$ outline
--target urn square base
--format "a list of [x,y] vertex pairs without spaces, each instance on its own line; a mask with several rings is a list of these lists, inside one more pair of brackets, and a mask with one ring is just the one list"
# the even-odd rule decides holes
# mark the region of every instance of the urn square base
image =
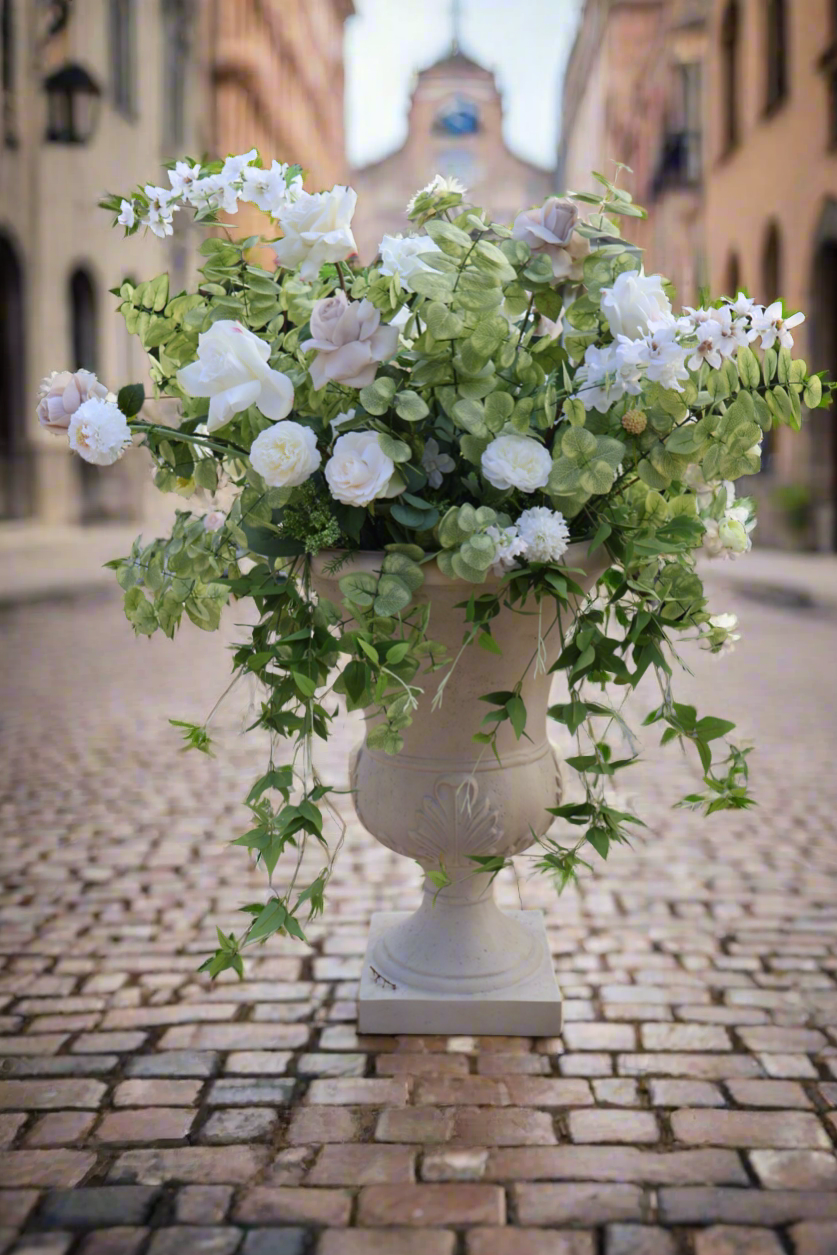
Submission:
[[562,1002],[553,967],[542,912],[535,910],[517,910],[505,912],[531,933],[541,956],[541,961],[532,975],[517,984],[487,993],[447,994],[401,986],[394,987],[374,971],[373,949],[384,932],[409,917],[410,912],[376,912],[372,916],[358,999],[358,1032],[365,1034],[556,1036],[560,1032],[562,1024]]

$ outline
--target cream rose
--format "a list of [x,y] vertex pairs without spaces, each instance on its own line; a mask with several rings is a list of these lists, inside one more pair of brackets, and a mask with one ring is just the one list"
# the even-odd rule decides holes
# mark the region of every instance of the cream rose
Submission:
[[121,457],[131,442],[131,434],[126,417],[113,402],[106,401],[97,396],[89,399],[78,407],[71,420],[67,432],[70,448],[81,456],[87,462],[102,466],[112,465]]
[[302,350],[316,349],[317,353],[308,370],[315,390],[319,391],[327,382],[332,381],[356,388],[363,388],[374,380],[378,364],[395,354],[398,343],[398,329],[380,322],[380,313],[368,300],[350,301],[341,289],[332,296],[315,302],[310,321],[312,338],[299,345]]
[[524,211],[517,215],[512,226],[512,238],[526,243],[535,254],[544,253],[551,261],[554,278],[580,277],[580,260],[590,251],[588,242],[573,233],[578,217],[578,209],[571,200],[550,196],[542,206]]
[[107,396],[107,388],[99,382],[95,374],[82,368],[73,372],[67,371],[53,372],[41,381],[39,392],[40,397],[37,409],[37,414],[40,425],[56,434],[66,432],[77,409],[89,399],[94,397],[104,400]]
[[403,484],[398,482],[393,461],[381,450],[378,433],[367,431],[345,433],[335,441],[333,455],[325,465],[325,476],[333,497],[342,504],[365,507],[378,498],[395,496],[403,490]]
[[607,318],[613,336],[624,335],[635,341],[645,336],[652,325],[673,323],[671,304],[663,289],[661,275],[648,276],[641,270],[621,272],[611,288],[602,288],[601,307]]
[[514,488],[526,492],[532,492],[546,486],[552,466],[552,459],[548,450],[536,440],[519,434],[498,435],[482,454],[481,465],[483,476],[493,486],[501,490]]
[[293,487],[304,483],[321,464],[321,455],[317,447],[316,436],[313,430],[293,421],[280,421],[260,433],[253,442],[250,451],[250,463],[270,487]]
[[328,192],[312,193],[301,192],[294,201],[280,208],[277,215],[284,237],[272,245],[280,266],[290,269],[298,266],[301,278],[309,281],[317,278],[320,268],[324,263],[342,261],[358,251],[351,228],[351,220],[356,206],[357,194],[353,189],[338,185]]
[[290,379],[284,374],[270,368],[267,364],[270,352],[268,344],[236,321],[219,320],[199,336],[197,360],[178,371],[177,380],[190,396],[211,398],[206,428],[210,433],[225,425],[238,413],[255,404],[264,416],[272,420],[284,419],[293,407],[294,391]]

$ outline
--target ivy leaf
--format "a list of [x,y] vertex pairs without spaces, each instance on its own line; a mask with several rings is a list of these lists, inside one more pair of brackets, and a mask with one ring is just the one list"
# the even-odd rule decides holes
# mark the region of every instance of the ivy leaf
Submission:
[[117,406],[127,419],[137,416],[143,405],[145,400],[144,386],[140,383],[123,386],[119,391],[117,397]]
[[524,732],[527,718],[527,713],[525,703],[519,695],[515,695],[506,702],[505,707],[512,725],[516,737],[519,741]]

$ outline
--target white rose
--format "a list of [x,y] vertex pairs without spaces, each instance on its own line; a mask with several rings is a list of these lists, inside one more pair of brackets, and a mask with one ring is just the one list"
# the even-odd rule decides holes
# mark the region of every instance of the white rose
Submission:
[[99,397],[91,397],[75,411],[68,428],[69,447],[76,452],[87,462],[103,466],[113,464],[120,458],[132,440],[127,420],[114,402],[105,401]]
[[652,325],[672,322],[671,304],[663,289],[661,277],[657,275],[646,276],[641,270],[621,272],[611,288],[602,288],[601,305],[614,336],[621,334],[635,340],[645,336]]
[[304,483],[321,464],[321,455],[317,447],[315,431],[294,421],[281,421],[261,432],[253,442],[250,451],[250,463],[270,487],[292,487]]
[[315,280],[323,263],[343,261],[358,250],[351,229],[351,220],[356,206],[357,194],[353,189],[338,185],[327,192],[312,194],[303,192],[291,203],[283,207],[278,215],[284,238],[272,244],[279,264],[288,269],[299,267],[300,277],[305,280]]
[[104,400],[107,396],[107,388],[99,382],[95,374],[82,368],[73,372],[68,371],[54,372],[42,379],[39,388],[38,418],[40,425],[57,434],[67,430],[74,414],[83,403],[94,396]]
[[546,486],[552,466],[552,460],[549,451],[536,440],[519,434],[498,435],[482,454],[481,465],[482,473],[488,482],[500,490],[515,488],[525,492],[531,492]]
[[355,506],[366,506],[375,499],[397,495],[404,487],[396,478],[394,484],[395,469],[394,462],[381,450],[378,433],[367,431],[345,433],[335,441],[333,455],[325,465],[325,476],[333,497],[343,504]]
[[384,235],[378,248],[381,256],[380,272],[388,276],[397,275],[402,286],[412,291],[411,280],[417,273],[427,272],[430,268],[422,261],[422,254],[442,251],[428,235],[410,235],[405,238],[400,235]]
[[264,416],[274,421],[285,418],[293,406],[294,390],[289,378],[284,374],[270,368],[267,363],[270,352],[268,344],[236,321],[219,320],[199,336],[197,360],[178,371],[177,380],[190,396],[211,398],[206,429],[211,432],[223,427],[237,414],[255,403]]

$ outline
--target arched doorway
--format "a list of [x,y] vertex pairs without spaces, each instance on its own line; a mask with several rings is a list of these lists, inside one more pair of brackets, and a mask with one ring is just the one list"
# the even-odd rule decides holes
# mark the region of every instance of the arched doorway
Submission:
[[[824,206],[815,236],[812,259],[810,309],[809,320],[810,368],[816,371],[826,369],[833,378],[837,373],[837,201],[829,199]],[[819,548],[837,550],[837,433],[832,409],[816,411],[810,415],[811,445],[811,480],[814,493],[816,538]]]
[[23,272],[16,248],[8,236],[0,231],[0,377],[3,381],[3,403],[0,407],[0,518],[17,518],[28,513],[31,497],[31,461],[25,443],[25,372],[24,287]]
[[[70,275],[68,292],[70,311],[71,369],[84,368],[97,374],[99,357],[98,336],[97,301],[94,282],[89,270],[79,266]],[[105,513],[100,502],[100,474],[96,467],[79,458],[75,460],[80,479],[81,497],[81,521],[92,522],[103,517]]]

